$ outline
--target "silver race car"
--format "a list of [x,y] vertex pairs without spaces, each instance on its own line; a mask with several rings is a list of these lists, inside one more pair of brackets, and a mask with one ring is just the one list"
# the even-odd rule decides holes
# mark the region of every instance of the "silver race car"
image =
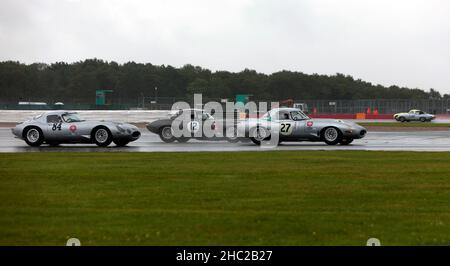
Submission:
[[64,143],[94,143],[102,147],[107,147],[112,141],[118,146],[125,146],[130,142],[138,139],[141,134],[137,127],[131,124],[107,121],[86,121],[81,119],[76,112],[58,111],[49,111],[17,125],[12,129],[12,133],[18,138],[23,139],[29,146],[39,146],[44,143],[54,146]]
[[426,122],[428,121],[429,122],[434,119],[435,119],[435,116],[431,114],[426,113],[420,110],[412,109],[414,110],[411,110],[407,113],[398,113],[393,116],[395,120],[402,122],[417,121]]
[[270,131],[275,128],[279,129],[279,142],[286,141],[322,141],[330,145],[335,145],[339,143],[342,145],[349,145],[353,140],[362,138],[366,135],[367,131],[364,127],[348,121],[329,119],[311,119],[300,110],[293,108],[276,108],[268,112],[259,119],[249,119],[238,123],[237,128],[237,133],[241,136],[245,136],[251,139],[255,144],[260,145],[261,141],[270,139]]

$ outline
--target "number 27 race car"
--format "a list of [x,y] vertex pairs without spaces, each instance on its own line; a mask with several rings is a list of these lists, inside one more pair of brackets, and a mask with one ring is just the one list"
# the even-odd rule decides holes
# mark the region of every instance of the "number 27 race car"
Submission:
[[17,125],[12,129],[12,133],[18,138],[23,139],[29,146],[39,146],[44,143],[54,146],[63,143],[93,143],[104,148],[113,142],[118,146],[125,146],[130,142],[138,139],[141,134],[137,127],[131,124],[108,121],[90,121],[82,120],[76,112],[58,111],[50,111],[35,117],[30,120],[24,122]]
[[271,130],[276,128],[279,133],[279,142],[286,141],[322,141],[329,145],[335,145],[337,144],[346,145],[350,144],[353,140],[363,138],[367,132],[365,128],[352,122],[332,119],[311,119],[300,110],[293,108],[274,108],[260,118],[256,119],[249,119],[238,123],[237,130],[240,136],[244,135],[252,140],[255,144],[260,145],[263,140],[267,140],[271,138]]

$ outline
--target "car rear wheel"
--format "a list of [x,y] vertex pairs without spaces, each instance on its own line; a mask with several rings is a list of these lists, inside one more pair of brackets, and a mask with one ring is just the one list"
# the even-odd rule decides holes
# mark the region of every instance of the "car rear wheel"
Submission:
[[112,136],[109,130],[105,127],[100,127],[96,129],[95,129],[93,133],[92,134],[93,140],[96,145],[101,147],[105,147],[111,144],[112,140]]
[[172,128],[170,126],[166,126],[162,128],[161,127],[159,134],[161,140],[167,143],[170,143],[175,141],[175,137],[173,135]]
[[237,128],[235,126],[231,126],[226,129],[226,137],[227,141],[231,143],[235,143],[239,142],[239,140],[237,132]]
[[113,140],[114,144],[119,147],[123,147],[127,145],[129,142],[130,141],[124,140]]
[[340,143],[342,145],[348,145],[353,142],[354,139],[345,138],[341,140]]
[[326,144],[331,145],[335,145],[339,143],[342,139],[342,134],[339,129],[338,129],[334,127],[327,127],[329,128],[325,128],[322,132],[322,138]]
[[42,132],[40,128],[36,127],[29,127],[24,133],[24,138],[26,143],[30,146],[36,147],[40,146],[43,142],[44,141],[44,137]]
[[250,132],[250,138],[254,144],[259,145],[261,145],[261,142],[270,138],[270,132],[266,129],[262,127],[257,127]]
[[191,138],[181,137],[176,139],[179,143],[185,143],[189,141],[190,139]]

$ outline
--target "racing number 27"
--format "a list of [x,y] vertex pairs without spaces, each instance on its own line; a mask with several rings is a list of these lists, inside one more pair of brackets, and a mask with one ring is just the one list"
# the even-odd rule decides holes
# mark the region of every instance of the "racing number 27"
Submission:
[[280,132],[281,131],[283,133],[288,133],[291,126],[291,124],[286,124],[282,123],[281,126]]

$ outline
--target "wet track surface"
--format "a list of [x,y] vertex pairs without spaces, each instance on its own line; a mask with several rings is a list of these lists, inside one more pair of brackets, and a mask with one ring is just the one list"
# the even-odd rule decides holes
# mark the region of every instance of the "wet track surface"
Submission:
[[37,148],[28,146],[24,141],[14,138],[9,128],[0,128],[0,152],[178,152],[219,151],[251,151],[274,150],[375,150],[398,151],[450,151],[450,131],[435,131],[399,132],[369,132],[365,138],[354,141],[350,146],[329,146],[320,142],[286,142],[275,148],[263,148],[256,146],[251,142],[243,143],[229,143],[226,141],[203,141],[191,140],[186,143],[165,143],[160,140],[158,136],[143,129],[141,138],[137,141],[131,143],[126,147],[116,147],[112,144],[106,148],[100,148],[94,145],[78,144],[73,144],[62,145],[58,147],[51,147],[45,144]]

